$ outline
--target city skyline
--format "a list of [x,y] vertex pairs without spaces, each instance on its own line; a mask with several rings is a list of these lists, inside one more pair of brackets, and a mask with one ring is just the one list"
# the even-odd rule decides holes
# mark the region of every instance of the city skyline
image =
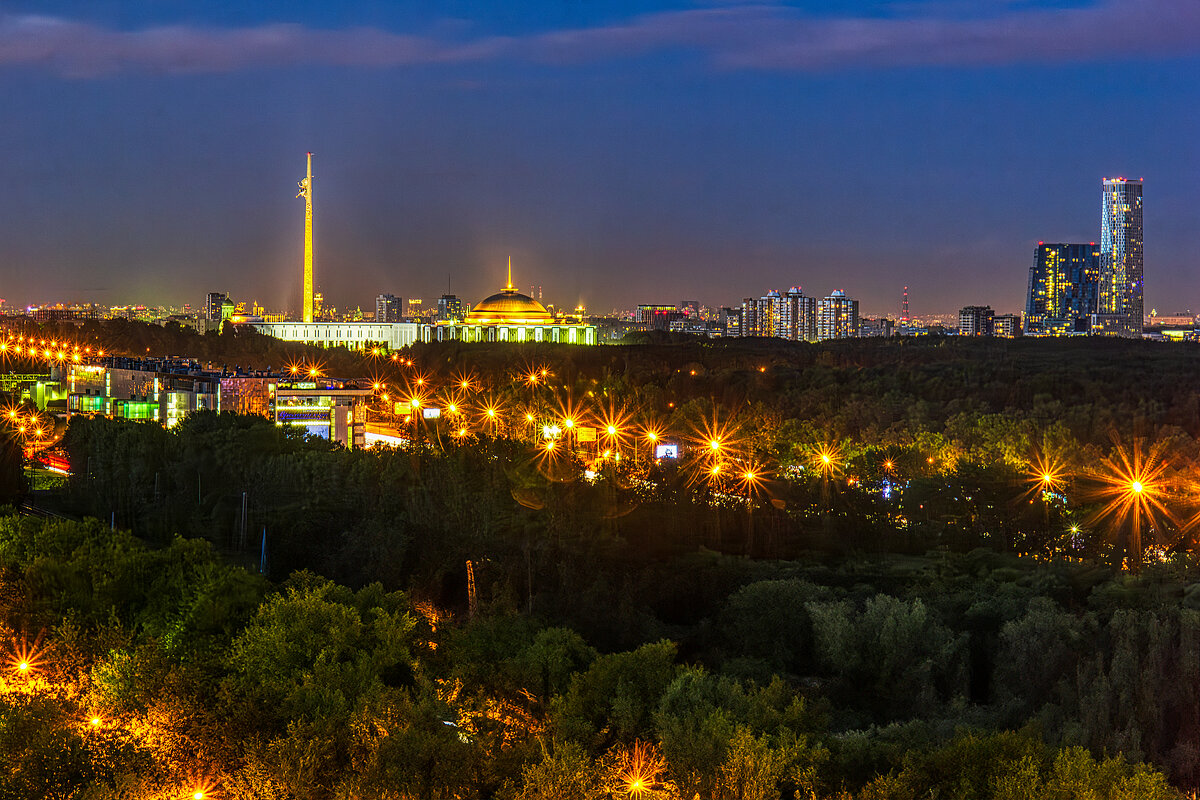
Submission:
[[[0,293],[13,306],[56,300],[196,305],[211,290],[298,312],[303,216],[292,197],[305,151],[316,153],[315,281],[330,306],[368,308],[380,292],[434,298],[448,289],[468,302],[491,294],[510,254],[519,286],[545,286],[547,300],[600,312],[692,296],[713,307],[800,283],[815,297],[840,289],[861,300],[864,315],[899,314],[901,291],[908,285],[915,314],[946,314],[974,302],[1021,310],[1030,249],[1037,241],[1095,241],[1094,187],[1103,175],[1144,175],[1151,183],[1150,278],[1144,308],[1172,312],[1195,305],[1200,292],[1193,270],[1198,238],[1186,199],[1197,161],[1190,148],[1200,13],[1184,2],[1142,3],[889,4],[594,4],[586,9],[524,5],[496,14],[461,3],[445,12],[273,5],[230,11],[215,4],[129,9],[114,3],[16,4],[0,20],[0,77],[15,105],[0,133],[0,169],[15,190],[0,200],[0,258],[8,277]],[[1082,128],[1077,123],[1099,94],[1137,116],[1138,126]],[[1118,22],[1122,42],[1104,33]]]

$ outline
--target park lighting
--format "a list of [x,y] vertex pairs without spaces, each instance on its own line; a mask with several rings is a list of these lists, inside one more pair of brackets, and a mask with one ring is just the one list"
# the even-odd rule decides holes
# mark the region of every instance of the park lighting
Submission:
[[1160,518],[1167,521],[1175,522],[1164,501],[1170,488],[1163,476],[1169,466],[1162,456],[1165,442],[1158,442],[1146,452],[1139,441],[1135,441],[1134,446],[1128,449],[1118,444],[1111,455],[1101,461],[1102,473],[1098,476],[1102,483],[1101,495],[1108,501],[1097,517],[1109,517],[1114,529],[1124,536],[1128,532],[1126,550],[1132,557],[1132,569],[1137,570],[1141,563],[1143,525],[1149,526],[1151,530],[1157,529],[1156,520]]
[[606,429],[608,436],[612,437],[617,435],[617,428],[613,425],[608,425]]
[[534,421],[534,416],[532,413],[526,412],[525,416],[527,423],[533,423]]
[[575,424],[574,418],[568,417],[564,421],[564,426],[569,429],[573,428]]

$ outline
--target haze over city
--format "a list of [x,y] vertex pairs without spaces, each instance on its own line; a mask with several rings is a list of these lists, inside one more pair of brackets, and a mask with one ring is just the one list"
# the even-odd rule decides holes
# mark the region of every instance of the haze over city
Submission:
[[915,313],[945,313],[975,302],[1011,312],[1022,308],[1033,247],[1039,242],[1098,239],[1100,182],[1105,175],[1146,178],[1146,308],[1169,312],[1197,305],[1196,234],[1190,191],[1195,181],[1200,6],[1187,2],[928,2],[683,3],[425,4],[403,9],[384,4],[262,3],[232,11],[222,3],[11,3],[0,18],[0,82],[10,103],[0,133],[0,258],[5,266],[4,296],[13,305],[58,300],[195,304],[213,289],[296,310],[304,208],[293,196],[307,150],[315,153],[317,283],[331,305],[367,307],[377,294],[486,296],[502,284],[505,259],[512,256],[516,285],[544,285],[547,299],[600,311],[693,296],[715,306],[799,283],[817,297],[839,287],[861,299],[865,313],[896,313],[902,286],[909,285]]

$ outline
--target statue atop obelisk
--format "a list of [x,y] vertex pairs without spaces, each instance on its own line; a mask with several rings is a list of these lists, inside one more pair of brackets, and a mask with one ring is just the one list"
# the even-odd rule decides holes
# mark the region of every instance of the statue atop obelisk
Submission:
[[314,322],[313,252],[313,216],[312,193],[313,180],[312,169],[312,155],[310,151],[307,155],[307,174],[305,179],[299,181],[300,191],[296,197],[304,197],[306,201],[305,222],[304,257],[302,322],[307,323]]

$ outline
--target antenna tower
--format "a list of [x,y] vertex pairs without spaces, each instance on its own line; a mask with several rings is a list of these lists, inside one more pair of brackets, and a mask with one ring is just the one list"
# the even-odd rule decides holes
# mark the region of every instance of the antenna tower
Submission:
[[910,322],[909,306],[908,287],[904,286],[901,313],[901,321],[905,323]]

